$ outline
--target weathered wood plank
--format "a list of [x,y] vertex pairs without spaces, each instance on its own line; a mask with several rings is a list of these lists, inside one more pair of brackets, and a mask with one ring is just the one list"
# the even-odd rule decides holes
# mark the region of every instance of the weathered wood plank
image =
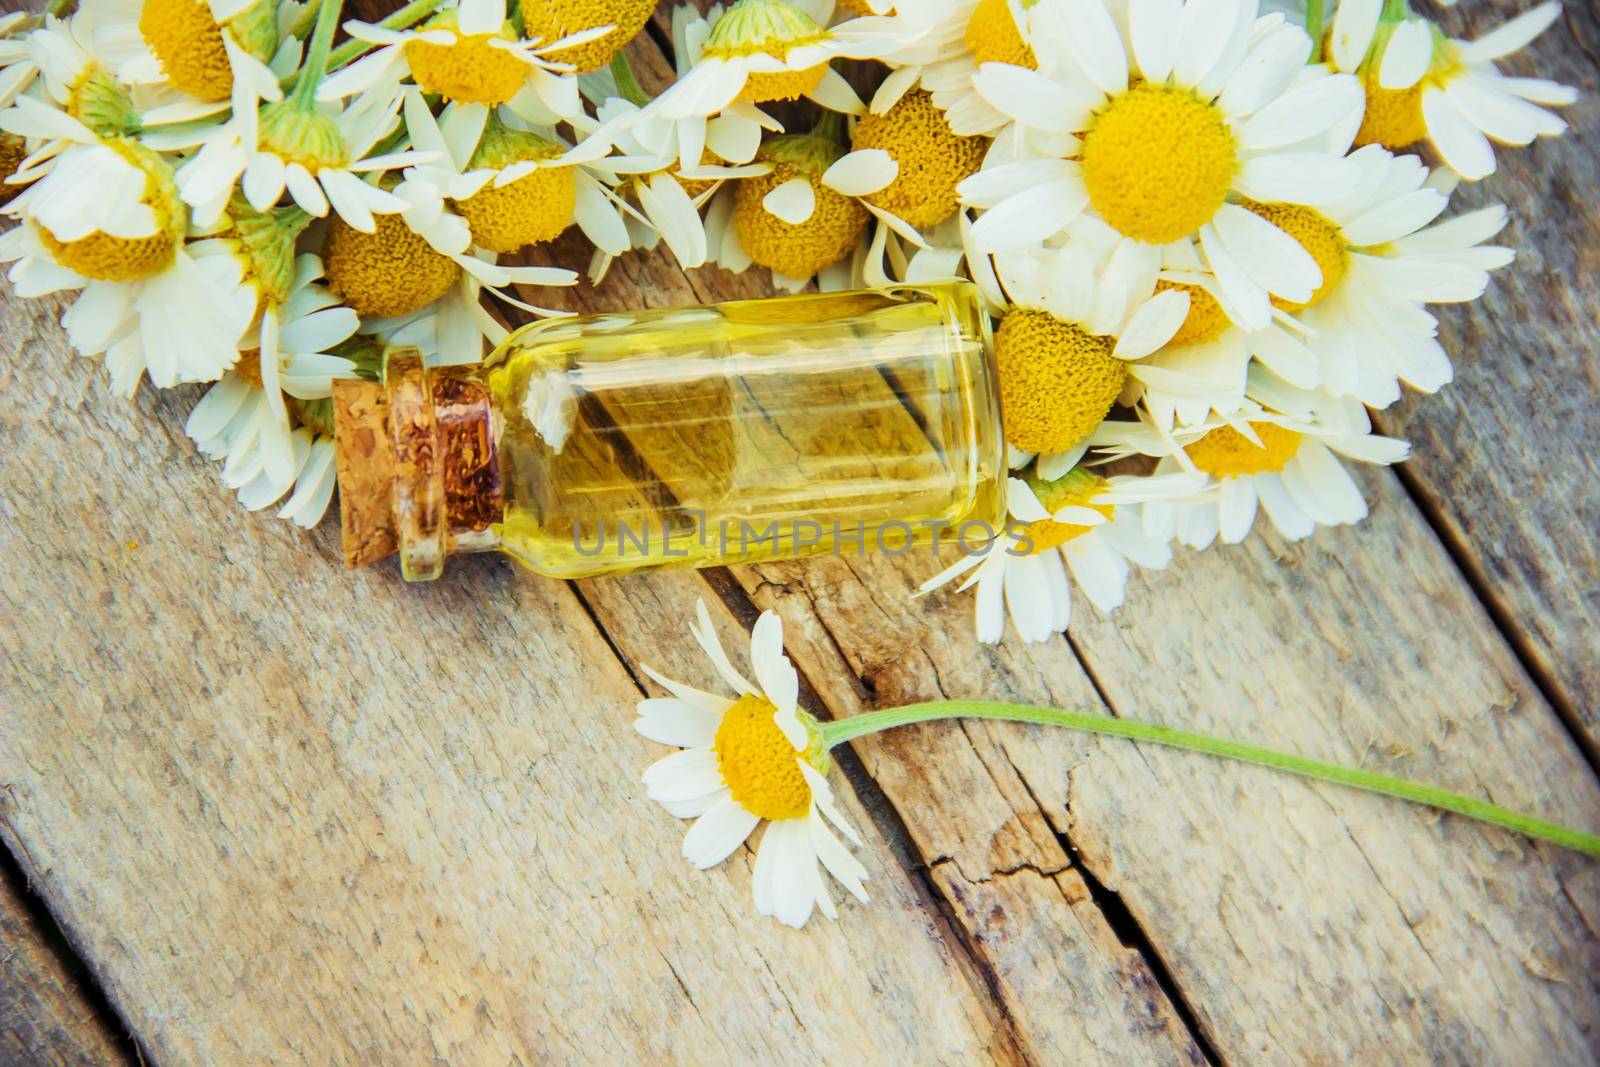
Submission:
[[[940,875],[954,868],[964,884],[995,882],[994,871],[1055,874],[1025,813],[1001,832],[959,840],[990,791],[1021,793],[1021,812],[1044,809],[1069,840],[1097,842],[1083,864],[1126,899],[1224,1056],[1497,1057],[1537,1048],[1555,1063],[1582,1060],[1596,1048],[1595,931],[1600,879],[1591,863],[1490,837],[1381,802],[1229,768],[1218,800],[1213,766],[1171,753],[1137,754],[1037,731],[968,727],[961,745],[987,755],[983,789],[937,728],[858,746],[959,915],[961,888]],[[1256,545],[1199,558],[1156,580],[1115,628],[1091,622],[1077,641],[1118,711],[1176,722],[1207,722],[1312,752],[1370,761],[1369,741],[1412,747],[1443,735],[1442,751],[1391,763],[1395,771],[1480,787],[1590,825],[1599,811],[1593,777],[1391,476],[1369,480],[1379,506],[1367,528],[1323,534],[1332,545]],[[880,560],[827,561],[732,571],[758,606],[779,606],[789,622],[797,660],[834,714],[949,693],[1097,705],[1096,691],[1066,646],[981,653],[966,637],[965,600],[929,618],[901,601],[925,570]],[[1363,709],[1407,702],[1382,736],[1353,745],[1329,710],[1329,693],[1354,717]],[[1322,640],[1288,644],[1294,627],[1238,625],[1281,606],[1287,581]],[[1066,814],[1064,767],[1081,765],[1072,783],[1095,798],[1093,767],[1119,786]],[[1021,1016],[1050,1017],[1049,999],[1025,982],[1003,992]],[[733,295],[722,272],[700,271],[690,277],[702,300]],[[604,582],[587,591],[614,636],[627,630],[608,609]],[[1168,827],[1170,797],[1181,797],[1206,813]],[[1184,664],[1151,685],[1138,671],[1156,659]],[[986,955],[1001,958],[1018,940],[974,935]],[[1331,840],[1347,867],[1315,868],[1316,855]],[[1129,886],[1123,850],[1142,856],[1140,888]],[[1175,627],[1165,597],[1177,596],[1194,615]],[[1252,802],[1266,794],[1266,809],[1293,817],[1249,818]],[[1508,724],[1490,711],[1509,695],[1517,711]],[[1259,730],[1261,708],[1273,708],[1281,731]],[[1142,634],[1145,643],[1117,646],[1105,634]],[[1154,800],[1130,801],[1164,782]]]
[[[131,1062],[101,1014],[96,1010],[79,976],[71,974],[51,945],[51,932],[34,916],[20,886],[14,883],[13,870],[0,870],[0,1063],[14,1064],[107,1065]],[[0,812],[5,801],[0,794]]]
[[[1600,1000],[1594,985],[1600,876],[1592,862],[1532,848],[1385,802],[1180,756],[1014,728],[938,726],[858,744],[864,763],[904,822],[934,880],[990,966],[1014,979],[1000,990],[1030,1052],[1064,1011],[1058,982],[1036,964],[1037,937],[1052,938],[1051,956],[1077,951],[1042,898],[1009,896],[1001,907],[967,907],[967,899],[1065,872],[1071,855],[1041,831],[1041,809],[1069,844],[1084,845],[1083,866],[1122,895],[1218,1049],[1228,1059],[1507,1057],[1532,1047],[1555,1063],[1593,1055]],[[1492,790],[1495,797],[1584,824],[1600,823],[1600,791],[1561,726],[1500,640],[1429,529],[1389,474],[1368,479],[1376,514],[1364,528],[1325,532],[1308,547],[1259,540],[1247,548],[1184,556],[1179,566],[1130,592],[1131,608],[1113,625],[1091,619],[1084,604],[1077,638],[1094,676],[1090,678],[1068,644],[983,650],[971,641],[968,598],[912,605],[907,597],[934,565],[928,558],[823,560],[731,570],[744,595],[785,615],[796,660],[832,714],[948,695],[982,695],[1052,704],[1099,707],[1098,682],[1120,713],[1212,728],[1345,760],[1379,759],[1367,742],[1441,750],[1389,764],[1396,772]],[[584,592],[625,655],[650,660],[650,639],[626,621],[626,583],[592,582]],[[633,259],[629,284],[680,300],[671,265]],[[689,280],[700,300],[721,297],[726,274],[697,270]],[[1135,990],[1152,986],[1147,965],[1135,960],[1123,985],[1133,1015]],[[1383,708],[1389,729],[1376,737],[1346,732],[1370,721]],[[1172,1022],[1164,997],[1149,1002],[1161,1032]],[[680,615],[699,592],[691,583],[674,603]],[[1396,884],[1417,932],[1397,915]],[[1323,850],[1336,847],[1337,866],[1318,866]],[[1068,767],[1077,798],[1067,814]],[[1133,878],[1125,852],[1141,857]]]
[[[1600,276],[1600,206],[1593,195],[1600,173],[1596,145],[1600,138],[1600,24],[1593,3],[1573,3],[1543,37],[1505,65],[1514,73],[1553,78],[1580,88],[1580,100],[1561,114],[1573,125],[1567,137],[1499,151],[1497,173],[1457,196],[1464,206],[1506,202],[1512,220],[1500,240],[1518,250],[1515,264],[1494,274],[1483,301],[1441,313],[1441,339],[1454,358],[1457,380],[1435,397],[1410,397],[1382,417],[1391,431],[1414,442],[1415,459],[1406,469],[1410,483],[1529,661],[1600,761],[1600,671],[1595,670],[1595,651],[1600,648],[1600,380],[1600,317],[1596,313],[1595,277]],[[1528,6],[1518,0],[1491,0],[1440,11],[1440,21],[1453,33],[1471,37]]]
[[354,575],[342,571],[330,528],[311,538],[237,508],[180,433],[186,400],[146,393],[134,405],[108,395],[99,366],[67,356],[51,304],[8,301],[0,314],[0,421],[10,446],[0,461],[0,650],[5,701],[0,760],[12,797],[6,835],[123,1015],[160,1062],[593,1062],[597,1059],[965,1061],[1010,1055],[976,980],[953,959],[942,921],[841,783],[845,805],[867,831],[878,906],[797,934],[752,914],[747,855],[711,877],[691,871],[677,854],[683,828],[643,797],[637,774],[661,752],[630,729],[637,689],[571,590],[489,559],[464,561],[436,588],[404,587],[390,568]]
[[[919,744],[900,736],[873,743],[897,746],[899,775],[873,772],[914,841],[918,853],[981,972],[986,975],[1025,1055],[1039,1062],[1089,1059],[1107,1062],[1196,1062],[1201,1053],[1139,954],[1119,942],[1022,782],[1007,767],[987,765],[959,729],[937,727]],[[715,686],[701,653],[679,640],[696,598],[708,598],[718,620],[735,627],[716,591],[695,573],[663,573],[577,583],[611,639],[626,658]],[[662,253],[626,257],[613,268],[624,272],[600,288],[541,294],[552,305],[588,313],[636,306],[640,293],[669,305],[767,293],[755,274],[734,277],[720,270],[698,270],[686,276]],[[850,664],[825,657],[831,650],[809,616],[785,613],[792,653],[826,708],[834,717],[863,709],[860,683]],[[809,573],[830,571],[841,561],[819,560],[801,566]],[[735,568],[752,583],[762,580],[753,568]],[[556,259],[577,248],[557,248]],[[726,639],[730,649],[748,640]]]

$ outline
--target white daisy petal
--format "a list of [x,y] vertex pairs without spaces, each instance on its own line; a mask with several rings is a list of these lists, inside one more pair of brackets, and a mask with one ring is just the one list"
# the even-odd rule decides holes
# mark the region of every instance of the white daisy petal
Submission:
[[1448,166],[1466,180],[1478,180],[1493,172],[1495,167],[1493,151],[1487,139],[1479,129],[1463,116],[1444,91],[1430,86],[1422,92],[1422,110],[1430,139]]
[[1405,89],[1415,85],[1425,75],[1433,57],[1434,39],[1432,25],[1424,20],[1406,20],[1396,26],[1385,49],[1379,69],[1379,87],[1390,91]]

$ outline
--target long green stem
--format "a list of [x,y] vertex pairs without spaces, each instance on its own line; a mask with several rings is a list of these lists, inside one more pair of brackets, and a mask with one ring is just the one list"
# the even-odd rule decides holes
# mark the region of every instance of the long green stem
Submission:
[[343,5],[343,0],[321,0],[313,32],[294,92],[294,101],[302,107],[311,107],[318,86],[327,70],[332,41],[338,27],[338,21]]
[[1101,715],[994,701],[956,700],[916,704],[861,714],[821,725],[822,739],[827,749],[865,735],[913,723],[952,718],[976,718],[1046,725],[1164,745],[1272,768],[1307,778],[1331,782],[1445,810],[1592,855],[1600,855],[1600,836],[1552,823],[1475,798],[1417,782],[1290,754],[1238,741]]

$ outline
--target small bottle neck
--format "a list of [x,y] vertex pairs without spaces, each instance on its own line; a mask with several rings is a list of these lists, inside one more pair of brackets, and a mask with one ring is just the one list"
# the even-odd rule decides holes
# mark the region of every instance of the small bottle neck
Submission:
[[382,381],[342,380],[334,382],[335,426],[344,554],[347,567],[359,567],[399,551],[403,576],[410,582],[438,578],[447,554],[488,550],[499,545],[497,527],[504,509],[498,448],[498,415],[487,388],[469,368],[427,368],[416,349],[395,349],[386,356]]

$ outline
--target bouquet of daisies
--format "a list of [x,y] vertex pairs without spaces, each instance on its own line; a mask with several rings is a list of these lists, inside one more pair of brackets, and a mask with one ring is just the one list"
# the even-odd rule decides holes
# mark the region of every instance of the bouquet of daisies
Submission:
[[[979,636],[998,641],[1008,616],[1024,640],[1042,640],[1068,626],[1073,581],[1104,611],[1119,605],[1130,566],[1165,567],[1174,541],[1197,548],[1244,538],[1262,510],[1286,538],[1363,518],[1366,506],[1346,464],[1397,462],[1407,446],[1373,432],[1369,412],[1452,377],[1428,304],[1474,300],[1512,251],[1489,243],[1507,219],[1501,206],[1450,214],[1454,186],[1492,174],[1496,148],[1562,133],[1571,88],[1495,68],[1557,18],[1550,0],[1475,41],[1451,39],[1400,0],[1312,0],[1264,10],[1258,0],[775,0],[661,12],[677,76],[653,97],[641,88],[621,50],[656,13],[654,0],[413,0],[376,21],[354,20],[335,0],[54,0],[46,12],[0,20],[0,163],[10,227],[0,244],[17,295],[61,294],[71,344],[104,363],[116,391],[210,382],[186,428],[243,503],[310,527],[324,515],[334,488],[331,381],[375,374],[388,345],[415,346],[431,364],[477,362],[519,317],[547,315],[539,289],[598,282],[618,255],[663,244],[683,268],[764,269],[779,288],[847,289],[964,276],[979,287],[995,316],[1000,389],[1012,459],[1010,535],[927,582],[975,587]],[[505,261],[576,226],[592,251],[584,272]]]

